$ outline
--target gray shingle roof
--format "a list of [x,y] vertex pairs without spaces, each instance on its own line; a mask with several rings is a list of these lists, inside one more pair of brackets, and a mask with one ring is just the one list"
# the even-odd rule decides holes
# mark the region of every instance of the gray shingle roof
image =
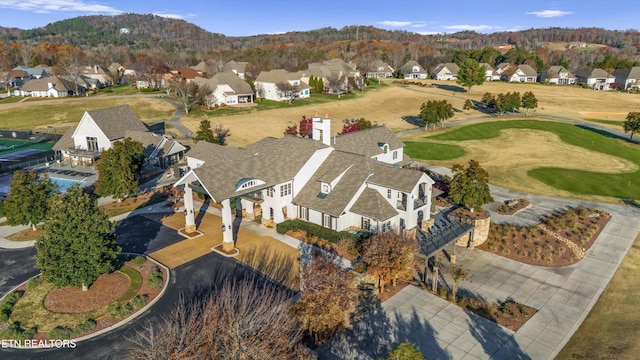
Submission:
[[413,73],[413,67],[418,65],[419,69],[418,73],[426,73],[426,72],[418,62],[414,60],[408,60],[401,68],[401,73],[406,74]]
[[156,156],[168,156],[185,150],[185,147],[172,138],[147,131],[128,131],[124,134],[133,140],[140,142],[143,146],[143,153],[145,157]]
[[236,192],[235,186],[240,179],[253,178],[264,181],[266,186],[270,186],[291,180],[300,170],[317,150],[328,147],[321,142],[307,139],[292,137],[286,137],[278,139],[267,137],[243,149],[222,147],[200,142],[186,155],[206,161],[204,166],[193,170],[205,187],[209,190],[216,201],[253,192],[253,188]]
[[[308,208],[337,217],[341,216],[342,212],[345,211],[348,204],[354,197],[373,171],[369,167],[373,161],[361,155],[354,154],[338,151],[333,151],[313,175],[307,183],[294,198],[293,203]],[[343,173],[346,172],[326,196],[319,196],[321,188],[321,181],[328,182],[335,179],[334,175]]]
[[576,76],[584,79],[593,78],[612,78],[615,77],[604,70],[599,68],[590,69],[592,68],[582,68],[575,72]]
[[422,177],[423,173],[419,171],[403,169],[390,165],[374,161],[370,168],[373,170],[373,175],[368,180],[368,182],[374,184],[404,192],[411,192]]
[[241,95],[252,94],[253,92],[250,85],[245,81],[241,78],[235,74],[231,72],[221,72],[209,79],[201,78],[197,78],[193,80],[198,86],[205,85],[209,86],[212,91],[219,85],[227,85],[232,88],[235,93]]
[[73,139],[72,136],[75,131],[75,128],[72,128],[65,133],[56,143],[53,147],[52,149],[58,151],[62,150],[66,150],[75,148],[75,144]]
[[72,82],[65,79],[57,75],[53,76],[44,77],[39,79],[33,79],[27,82],[19,88],[23,91],[45,91],[49,90],[49,83],[55,84],[55,89],[58,91],[66,92],[75,90],[75,87]]
[[614,74],[617,79],[625,80],[632,79],[640,79],[640,66],[634,66],[634,67],[627,69],[618,69],[614,71]]
[[368,157],[384,153],[381,147],[377,143],[385,143],[389,145],[389,149],[390,151],[404,147],[404,143],[398,139],[394,133],[384,126],[379,126],[368,129],[342,135],[336,137],[334,147],[338,150],[364,155]]
[[527,76],[537,76],[537,73],[535,69],[534,69],[530,66],[526,64],[522,64],[518,66],[518,70],[519,69]]
[[397,210],[392,207],[378,191],[366,187],[350,209],[350,211],[359,215],[378,221],[384,221],[398,214]]
[[127,130],[138,131],[148,131],[147,127],[144,124],[133,111],[129,105],[124,105],[107,108],[88,111],[86,112],[94,121],[108,138],[110,140],[115,140],[124,138]]

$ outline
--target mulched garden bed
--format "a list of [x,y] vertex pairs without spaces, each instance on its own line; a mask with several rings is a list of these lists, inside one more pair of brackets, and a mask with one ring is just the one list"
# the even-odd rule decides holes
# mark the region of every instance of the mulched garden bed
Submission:
[[526,208],[531,204],[528,200],[524,199],[516,199],[500,205],[496,212],[501,215],[510,216],[516,214],[517,212]]
[[91,311],[105,306],[119,298],[128,288],[130,284],[129,278],[124,273],[116,272],[101,275],[85,292],[80,288],[70,286],[63,288],[55,288],[49,292],[45,298],[44,303],[45,308],[53,312],[64,313],[82,313]]
[[610,214],[598,209],[576,208],[553,214],[541,223],[533,226],[521,226],[491,223],[488,240],[477,248],[494,253],[520,262],[538,266],[559,267],[573,264],[581,260],[586,252],[593,244],[602,230],[611,218]]
[[305,230],[288,230],[285,234],[294,238],[322,249],[330,253],[351,261],[353,261],[357,259],[359,255],[354,242],[346,239],[343,243],[333,243],[315,236],[308,236]]

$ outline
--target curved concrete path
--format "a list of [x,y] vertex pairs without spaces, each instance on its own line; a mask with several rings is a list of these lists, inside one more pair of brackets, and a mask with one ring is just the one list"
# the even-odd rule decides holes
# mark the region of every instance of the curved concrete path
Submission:
[[409,286],[384,303],[374,314],[330,340],[318,350],[321,359],[376,359],[385,355],[389,348],[406,341],[416,343],[426,358],[433,359],[554,359],[578,328],[599,298],[640,231],[640,209],[629,206],[578,201],[527,194],[492,186],[492,195],[496,200],[525,198],[532,202],[531,207],[515,215],[510,222],[526,224],[554,211],[579,206],[597,207],[612,213],[612,218],[584,258],[577,264],[560,268],[551,268],[527,265],[480,250],[456,249],[457,262],[470,271],[473,277],[472,281],[461,284],[460,291],[492,301],[512,298],[539,310],[518,332],[513,332],[413,286]]

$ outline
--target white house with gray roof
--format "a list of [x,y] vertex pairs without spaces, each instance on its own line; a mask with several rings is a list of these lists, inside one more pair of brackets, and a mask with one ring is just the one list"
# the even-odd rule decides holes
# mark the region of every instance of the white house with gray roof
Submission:
[[174,185],[185,189],[185,232],[192,233],[196,230],[192,197],[193,188],[206,193],[222,207],[223,247],[233,248],[234,223],[230,201],[236,198],[236,210],[242,209],[243,218],[251,220],[259,219],[262,224],[269,226],[291,219],[302,219],[337,231],[350,230],[361,230],[374,232],[401,229],[411,235],[430,218],[431,200],[433,181],[423,172],[401,168],[399,165],[408,160],[402,153],[403,144],[384,126],[339,136],[331,136],[328,116],[322,118],[316,114],[312,117],[314,129],[312,139],[289,136],[282,138],[265,138],[245,148],[226,147],[200,142],[186,155],[189,171]]
[[122,140],[129,137],[142,143],[147,162],[152,165],[163,168],[181,161],[184,155],[186,148],[170,137],[153,134],[127,104],[115,107],[86,111],[77,126],[64,134],[52,149],[59,152],[63,161],[69,161],[75,165],[92,165],[102,152],[111,148],[114,142]]
[[233,105],[253,103],[254,92],[249,84],[233,72],[228,71],[219,73],[209,79],[203,78],[195,78],[194,81],[199,87],[206,86],[211,90],[207,102],[211,105]]
[[399,71],[402,75],[404,79],[428,79],[428,73],[416,60],[410,60],[401,67]]
[[637,90],[640,89],[640,66],[635,66],[628,69],[619,69],[614,71],[615,81],[616,82],[621,84],[622,89],[626,90],[635,89]]
[[549,84],[562,85],[568,85],[575,84],[577,79],[575,75],[568,70],[561,66],[551,66],[550,68],[544,71],[540,75],[540,81],[543,82],[548,81]]
[[299,72],[292,73],[282,69],[276,69],[269,71],[263,71],[259,74],[254,83],[256,88],[257,97],[264,99],[278,101],[288,101],[299,98],[310,98],[310,86],[302,80],[303,74]]
[[454,63],[440,63],[435,68],[431,75],[433,79],[442,80],[458,80],[458,73],[460,69],[458,65]]
[[582,68],[577,70],[575,74],[578,82],[588,85],[591,88],[595,90],[600,90],[607,91],[611,89],[610,85],[615,82],[615,76],[602,69],[598,68]]

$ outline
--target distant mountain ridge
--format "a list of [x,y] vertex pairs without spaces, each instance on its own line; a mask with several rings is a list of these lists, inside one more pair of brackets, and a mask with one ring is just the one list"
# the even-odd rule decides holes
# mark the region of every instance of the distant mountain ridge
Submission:
[[640,32],[633,30],[608,30],[597,28],[584,28],[576,29],[558,28],[532,29],[514,32],[501,32],[486,34],[467,31],[450,34],[432,35],[425,35],[399,30],[392,31],[368,26],[346,26],[341,29],[325,28],[307,31],[297,31],[274,35],[264,34],[239,37],[230,37],[223,34],[210,32],[184,20],[169,18],[148,14],[123,14],[114,16],[83,16],[55,22],[40,28],[25,30],[0,27],[0,37],[6,41],[24,41],[69,44],[85,48],[103,45],[125,45],[137,48],[160,47],[166,50],[188,50],[201,51],[225,49],[240,50],[256,46],[285,44],[289,45],[343,41],[369,40],[431,44],[435,47],[462,49],[510,44],[530,49],[539,47],[538,42],[573,42],[577,41],[605,45],[618,48],[640,45]]

